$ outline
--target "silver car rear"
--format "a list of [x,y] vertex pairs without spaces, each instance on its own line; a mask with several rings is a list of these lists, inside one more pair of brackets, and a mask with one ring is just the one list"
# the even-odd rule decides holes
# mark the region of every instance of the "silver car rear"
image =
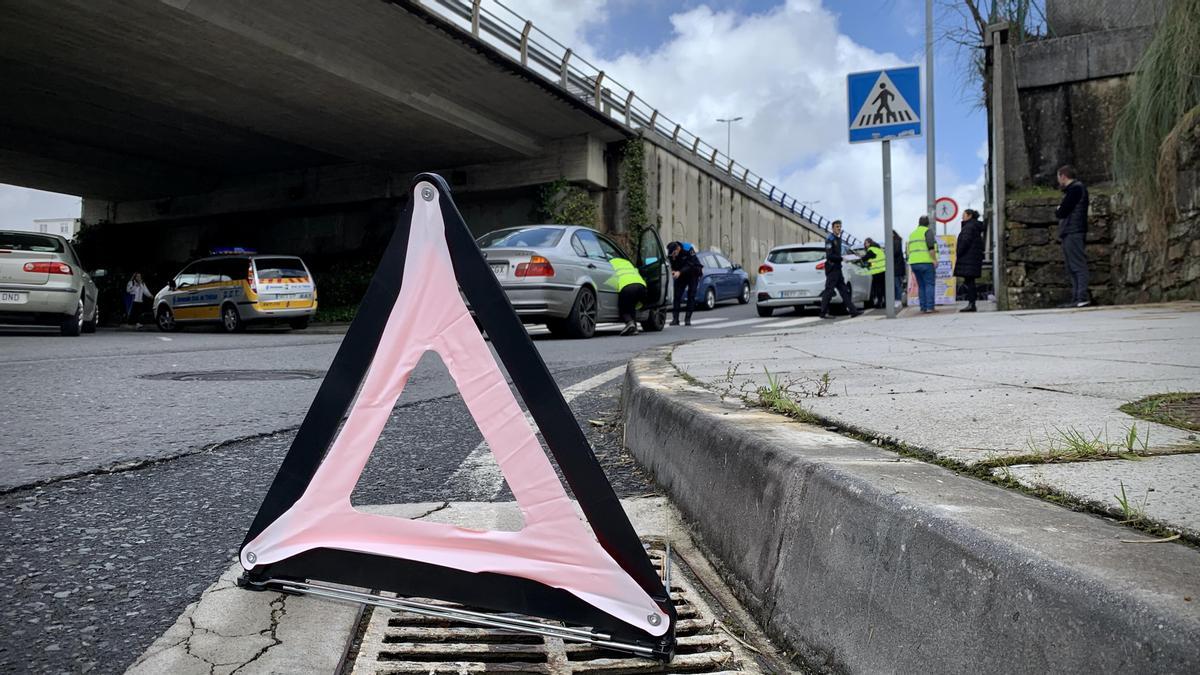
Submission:
[[[602,234],[586,227],[562,225],[528,225],[494,231],[478,238],[477,242],[513,307],[525,323],[547,324],[552,333],[572,337],[591,337],[597,323],[616,321],[619,315],[611,259],[618,257],[629,259],[620,247]],[[663,265],[660,244],[650,256],[652,266]]]
[[97,289],[82,265],[70,242],[60,236],[28,232],[0,231],[0,323],[13,324],[58,326],[63,335],[77,335],[83,332],[94,332],[98,318]]

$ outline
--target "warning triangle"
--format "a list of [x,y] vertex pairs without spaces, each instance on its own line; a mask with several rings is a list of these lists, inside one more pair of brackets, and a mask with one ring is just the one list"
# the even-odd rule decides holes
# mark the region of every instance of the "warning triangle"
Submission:
[[919,118],[885,71],[881,71],[879,77],[873,85],[850,127],[850,131],[901,124],[910,124],[919,122]]
[[[248,533],[240,553],[245,585],[262,588],[286,580],[315,580],[455,602],[502,612],[515,612],[603,629],[607,635],[651,646],[656,654],[669,655],[674,645],[675,613],[670,599],[565,400],[454,205],[445,181],[432,173],[416,177],[409,200],[360,308]],[[350,496],[412,370],[427,350],[440,355],[515,497],[526,525],[519,532],[483,531],[361,512],[352,507]],[[592,531],[581,521],[464,302],[465,294],[575,495]]]

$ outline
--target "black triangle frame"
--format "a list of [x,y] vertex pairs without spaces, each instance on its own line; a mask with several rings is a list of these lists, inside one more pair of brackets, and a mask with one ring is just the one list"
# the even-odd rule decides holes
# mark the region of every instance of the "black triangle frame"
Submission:
[[[424,172],[413,179],[410,188],[425,180],[436,185],[453,269],[462,291],[508,372],[602,548],[647,594],[670,619],[668,630],[661,636],[652,635],[602,611],[564,590],[510,575],[467,572],[438,565],[366,553],[319,548],[246,571],[239,582],[245,587],[265,591],[273,582],[315,580],[397,593],[401,596],[440,599],[497,612],[513,612],[601,630],[616,639],[652,649],[657,657],[669,660],[674,650],[677,616],[672,601],[566,401],[453,202],[449,186],[440,175]],[[296,436],[249,529],[242,550],[301,498],[332,444],[368,370],[401,289],[414,206],[411,191],[397,219],[395,230],[370,285]]]

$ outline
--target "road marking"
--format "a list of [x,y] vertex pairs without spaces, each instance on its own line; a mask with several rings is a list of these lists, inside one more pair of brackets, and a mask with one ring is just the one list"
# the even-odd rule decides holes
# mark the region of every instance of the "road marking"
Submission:
[[158,339],[162,341],[168,342],[172,341],[172,338],[163,336],[158,336]]
[[[505,480],[496,463],[486,441],[482,441],[469,454],[448,481],[450,485],[465,487],[465,494],[459,501],[492,501],[503,487]],[[570,386],[562,390],[563,397],[568,403],[586,393],[616,379],[624,374],[627,366],[621,365]],[[525,417],[527,422],[536,429],[531,413],[526,412]]]
[[711,318],[695,318],[691,321],[693,325],[697,325],[715,322],[722,321],[726,321],[723,319],[713,317]]
[[756,319],[748,319],[733,321],[725,321],[709,325],[701,326],[697,327],[702,330],[709,329],[721,329],[742,326],[747,326],[759,324],[771,321],[769,318],[758,318]]
[[820,322],[819,317],[803,317],[762,326],[757,329],[760,332],[771,330],[776,330],[792,328],[797,326]]

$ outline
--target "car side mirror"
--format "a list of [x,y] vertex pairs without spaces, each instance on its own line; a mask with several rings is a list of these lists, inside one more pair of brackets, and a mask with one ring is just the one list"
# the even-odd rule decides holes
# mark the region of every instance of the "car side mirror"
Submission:
[[104,269],[97,269],[92,272],[91,275],[94,278],[101,278],[107,276],[108,272]]
[[177,286],[176,281],[173,279],[168,282],[168,286],[169,290],[173,291],[177,290]]
[[732,264],[732,269],[736,271],[736,270],[740,270],[743,269],[741,265],[736,263]]

